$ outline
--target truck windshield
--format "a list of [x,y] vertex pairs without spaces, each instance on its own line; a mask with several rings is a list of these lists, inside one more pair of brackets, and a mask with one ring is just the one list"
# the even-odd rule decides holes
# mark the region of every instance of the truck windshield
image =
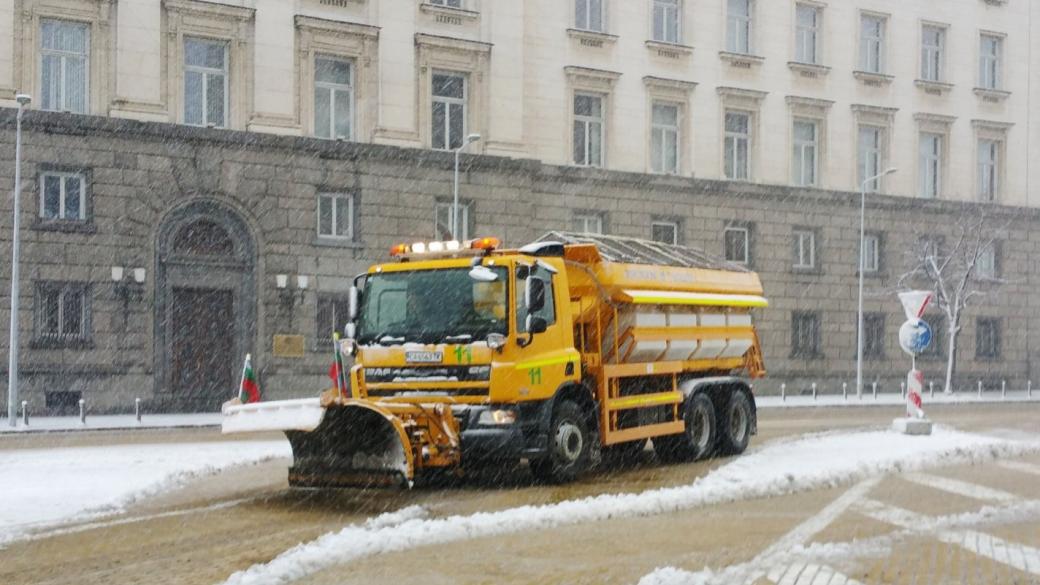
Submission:
[[487,267],[499,277],[491,282],[477,281],[470,277],[469,268],[421,270],[372,274],[367,278],[358,319],[358,343],[363,344],[392,344],[409,342],[428,343],[460,343],[485,339],[489,333],[506,334],[508,321],[507,272],[505,267]]

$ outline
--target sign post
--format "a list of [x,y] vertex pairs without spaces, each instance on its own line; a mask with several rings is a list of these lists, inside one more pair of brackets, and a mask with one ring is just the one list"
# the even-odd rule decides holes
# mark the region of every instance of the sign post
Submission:
[[922,406],[922,395],[924,384],[923,373],[916,369],[916,357],[930,345],[932,338],[931,327],[921,318],[932,297],[932,293],[928,291],[910,291],[898,294],[908,320],[900,327],[899,334],[900,347],[911,356],[911,369],[908,373],[906,387],[906,412],[905,417],[894,419],[893,428],[902,433],[912,435],[931,435],[932,423],[925,416]]

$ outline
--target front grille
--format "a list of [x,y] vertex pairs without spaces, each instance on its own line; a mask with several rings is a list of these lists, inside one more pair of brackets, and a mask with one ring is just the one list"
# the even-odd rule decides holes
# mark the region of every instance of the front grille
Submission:
[[366,383],[414,383],[449,382],[478,382],[490,380],[490,365],[473,366],[381,367],[365,368],[364,373]]

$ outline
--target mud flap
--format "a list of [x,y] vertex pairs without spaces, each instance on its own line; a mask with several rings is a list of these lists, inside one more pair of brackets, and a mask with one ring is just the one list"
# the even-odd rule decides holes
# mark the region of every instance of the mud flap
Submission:
[[328,408],[322,421],[313,431],[285,430],[292,447],[294,462],[289,471],[289,484],[294,487],[410,487],[415,471],[412,449],[403,423],[400,418],[372,403],[352,402]]

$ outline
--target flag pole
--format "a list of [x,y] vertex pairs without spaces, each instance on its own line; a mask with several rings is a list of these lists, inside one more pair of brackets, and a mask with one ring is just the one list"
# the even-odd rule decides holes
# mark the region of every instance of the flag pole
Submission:
[[337,392],[340,398],[344,398],[343,379],[343,367],[340,352],[340,337],[338,332],[333,332],[334,350],[334,361],[336,372],[336,386]]

